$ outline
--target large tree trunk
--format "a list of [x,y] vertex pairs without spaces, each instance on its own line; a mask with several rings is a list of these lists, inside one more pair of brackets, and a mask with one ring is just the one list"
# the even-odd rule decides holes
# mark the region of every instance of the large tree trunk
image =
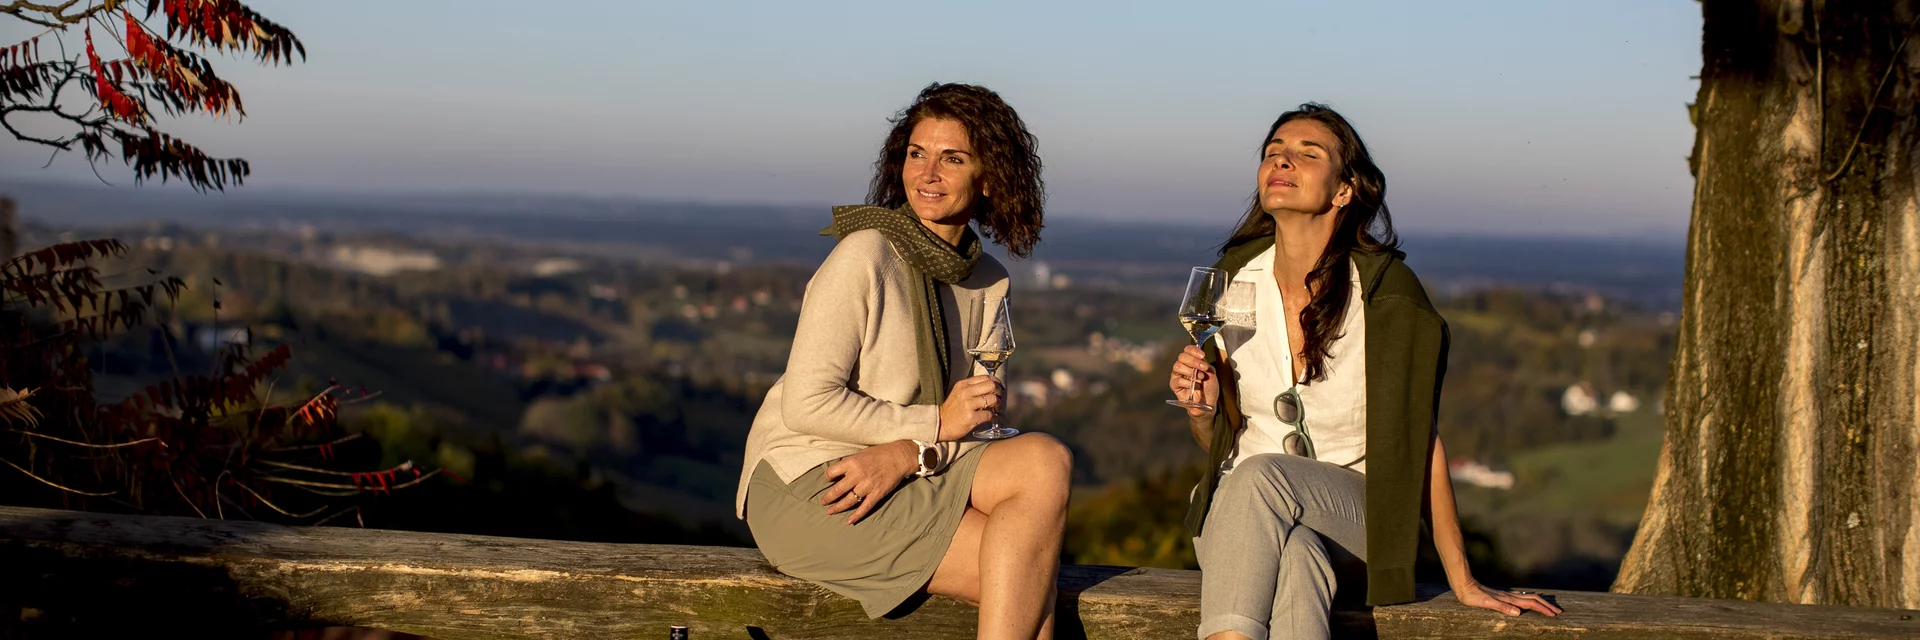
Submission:
[[1920,0],[1705,0],[1702,75],[1694,112],[1697,135],[1691,161],[1697,182],[1687,258],[1686,297],[1666,404],[1668,428],[1651,501],[1614,589],[1627,592],[1906,608],[1920,607],[1920,279],[1920,211],[1916,211],[1920,139],[1920,35],[1914,31]]

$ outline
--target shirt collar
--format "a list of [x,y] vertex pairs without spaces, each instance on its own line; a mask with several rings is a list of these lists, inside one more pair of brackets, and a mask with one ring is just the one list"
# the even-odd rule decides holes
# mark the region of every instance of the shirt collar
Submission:
[[1269,271],[1274,259],[1275,249],[1271,246],[1251,259],[1237,271],[1232,279],[1234,281],[1252,281],[1254,277],[1252,274],[1256,272],[1263,273]]
[[[1257,282],[1261,279],[1272,277],[1267,273],[1274,261],[1275,248],[1270,246],[1261,253],[1255,256],[1239,270],[1235,272],[1230,281],[1237,282]],[[1349,278],[1352,285],[1359,289],[1363,295],[1365,290],[1362,284],[1365,274],[1360,271],[1359,259],[1349,258]],[[1350,256],[1360,256],[1361,252],[1353,252]],[[1364,296],[1355,296],[1356,300]]]

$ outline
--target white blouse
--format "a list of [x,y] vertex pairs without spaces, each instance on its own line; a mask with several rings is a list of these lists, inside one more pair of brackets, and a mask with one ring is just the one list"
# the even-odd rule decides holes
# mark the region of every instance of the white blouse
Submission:
[[[1235,451],[1222,466],[1223,474],[1248,457],[1268,453],[1286,454],[1282,439],[1295,428],[1279,422],[1274,405],[1279,395],[1295,385],[1285,305],[1272,272],[1275,251],[1271,247],[1237,272],[1221,305],[1228,322],[1216,338],[1220,340],[1238,377],[1241,410],[1247,422],[1236,443]],[[1351,291],[1338,338],[1331,344],[1325,378],[1298,387],[1306,424],[1319,460],[1365,473],[1366,417],[1365,312],[1357,269],[1349,259]]]

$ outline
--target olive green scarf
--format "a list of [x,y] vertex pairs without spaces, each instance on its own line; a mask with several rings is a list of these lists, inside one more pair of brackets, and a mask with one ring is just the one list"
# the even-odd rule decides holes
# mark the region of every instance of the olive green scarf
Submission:
[[833,221],[820,235],[832,235],[838,241],[855,232],[870,229],[881,231],[899,255],[922,277],[910,280],[912,310],[919,321],[917,328],[919,355],[919,391],[914,401],[915,405],[940,405],[951,382],[948,378],[950,369],[948,337],[941,300],[935,281],[955,285],[970,276],[982,253],[982,242],[971,228],[966,228],[959,248],[952,246],[926,228],[906,204],[895,210],[868,204],[833,207]]

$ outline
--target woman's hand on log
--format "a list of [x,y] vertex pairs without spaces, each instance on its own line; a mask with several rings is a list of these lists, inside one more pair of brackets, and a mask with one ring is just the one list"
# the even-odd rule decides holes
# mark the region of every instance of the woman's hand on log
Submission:
[[829,464],[824,473],[824,479],[834,483],[825,492],[820,503],[830,515],[853,511],[846,522],[850,525],[856,523],[870,513],[909,476],[918,471],[918,448],[912,441],[902,440],[882,445],[871,446],[857,453]]
[[1561,608],[1553,604],[1540,595],[1529,592],[1512,592],[1489,588],[1474,582],[1454,589],[1457,598],[1463,605],[1492,610],[1511,616],[1519,616],[1527,609],[1552,617],[1562,612]]

